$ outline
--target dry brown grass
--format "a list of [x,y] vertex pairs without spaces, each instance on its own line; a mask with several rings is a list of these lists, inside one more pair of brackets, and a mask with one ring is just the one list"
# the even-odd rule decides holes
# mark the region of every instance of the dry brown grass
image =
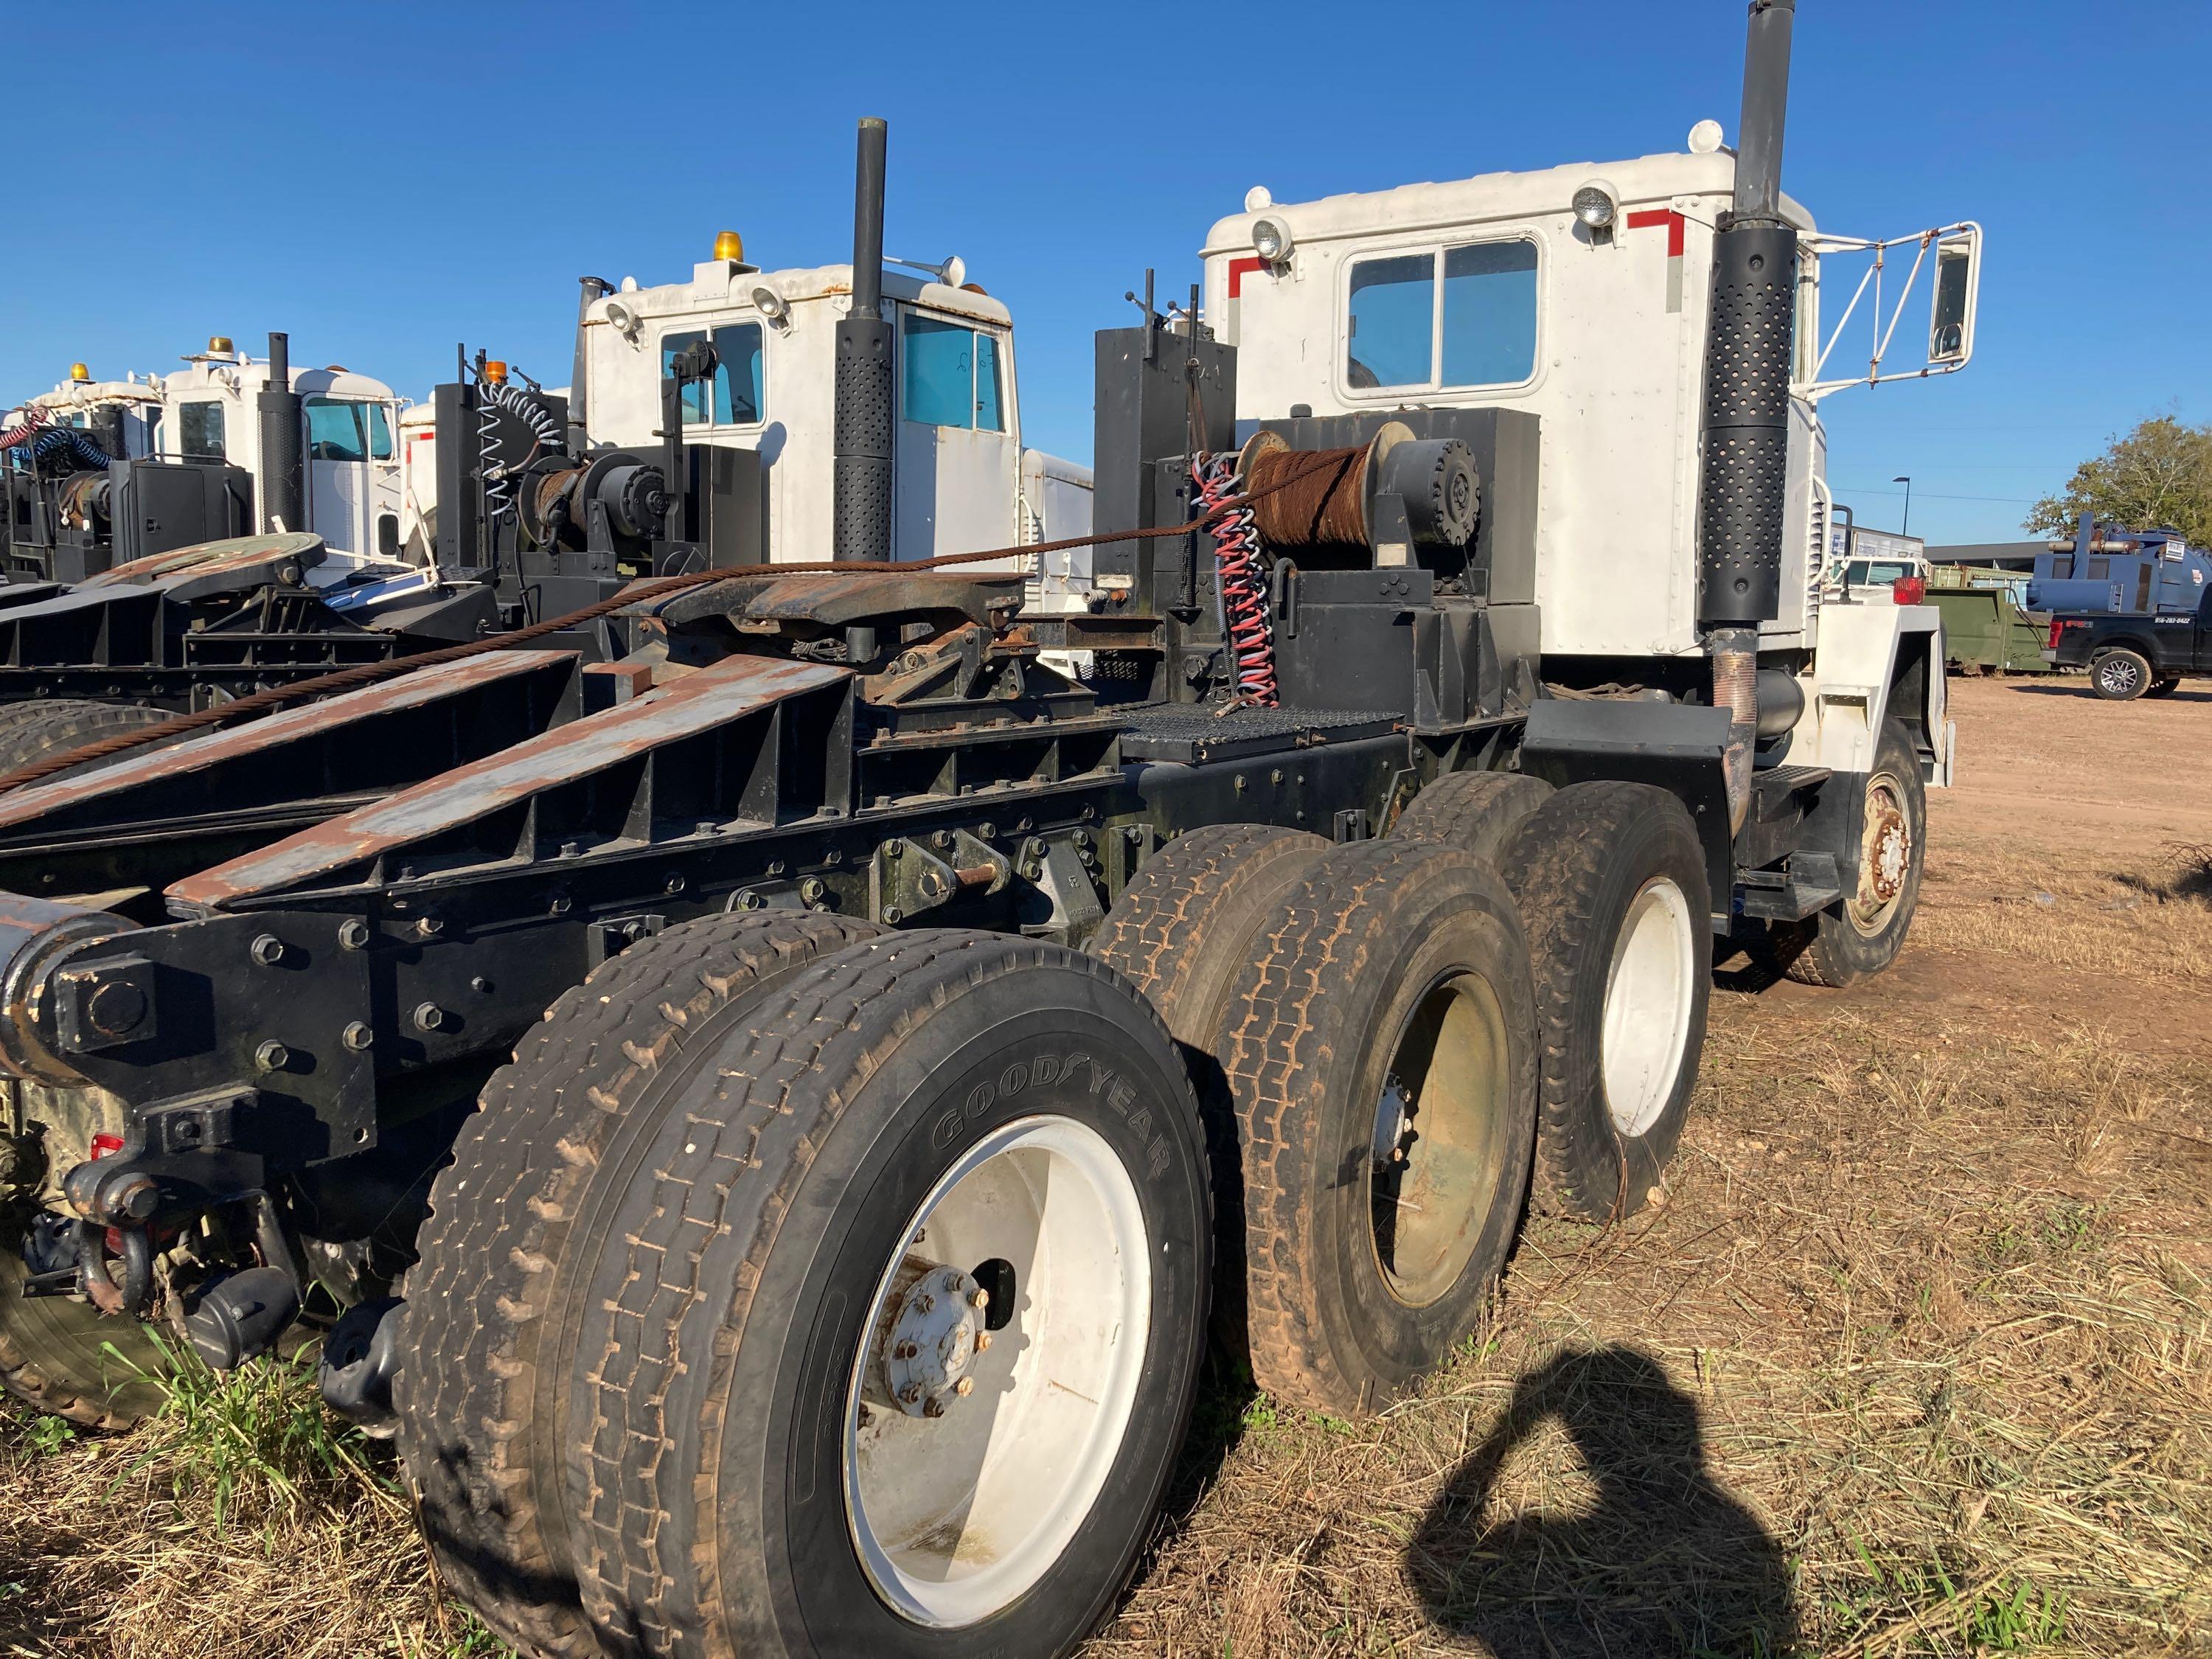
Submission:
[[1981,952],[2023,964],[2108,976],[2131,985],[2148,977],[2188,981],[2197,995],[2212,981],[2212,850],[2193,843],[2168,841],[2144,848],[2124,843],[2093,852],[2015,842],[1984,851],[1956,878],[1939,867],[1915,933],[1921,945]]
[[11,1410],[0,1426],[0,1653],[121,1659],[355,1658],[448,1659],[499,1651],[465,1615],[436,1598],[390,1453],[337,1425],[322,1411],[309,1371],[270,1361],[220,1382],[200,1372],[154,1424],[130,1437],[69,1436],[65,1425]]
[[[1216,1386],[1158,1550],[1094,1655],[1756,1654],[2185,1653],[2212,1647],[2212,1076],[2137,1059],[2089,1031],[2039,1044],[1841,1018],[1812,1046],[1795,1023],[1723,996],[1699,1111],[1662,1207],[1608,1235],[1540,1220],[1518,1255],[1492,1333],[1419,1397],[1364,1425],[1275,1414],[1264,1401]],[[129,1658],[490,1652],[453,1613],[441,1618],[389,1462],[355,1438],[240,1456],[228,1515],[216,1522],[204,1411],[136,1440],[79,1440],[40,1453],[20,1416],[5,1432],[0,1625],[20,1652]]]
[[2212,1320],[2204,1225],[2212,1170],[2212,1079],[2157,1070],[2086,1034],[2052,1046],[1900,1038],[1857,1018],[1836,1024],[1821,1047],[1723,1014],[1700,1115],[1664,1208],[1603,1239],[1540,1223],[1521,1255],[1492,1339],[1425,1393],[1370,1425],[1274,1421],[1261,1407],[1198,1502],[1185,1510],[1100,1654],[1316,1655],[1352,1652],[1964,1654],[2008,1648],[2088,1653],[2197,1651],[2212,1641]]

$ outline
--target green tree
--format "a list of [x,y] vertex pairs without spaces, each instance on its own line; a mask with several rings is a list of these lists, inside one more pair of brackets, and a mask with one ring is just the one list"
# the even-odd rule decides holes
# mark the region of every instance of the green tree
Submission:
[[2063,492],[2037,501],[2023,527],[2033,533],[2071,532],[2085,509],[2100,519],[2136,529],[2171,528],[2196,547],[2212,546],[2212,422],[2191,427],[2171,415],[2146,419],[2127,435],[2113,439],[2103,453],[2080,465]]

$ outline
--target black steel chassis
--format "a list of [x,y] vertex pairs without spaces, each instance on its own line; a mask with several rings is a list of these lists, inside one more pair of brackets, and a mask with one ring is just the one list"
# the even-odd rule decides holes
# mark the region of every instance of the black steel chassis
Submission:
[[[69,1194],[80,1213],[118,1225],[185,1216],[264,1191],[284,1175],[373,1152],[388,1127],[442,1096],[465,1099],[551,1001],[607,956],[663,927],[721,910],[783,906],[1080,940],[1161,841],[1210,822],[1272,822],[1349,840],[1375,832],[1422,781],[1511,737],[1512,717],[1423,732],[1375,713],[1146,706],[1100,709],[1082,689],[971,624],[908,670],[876,676],[781,658],[730,656],[646,700],[626,696],[626,670],[547,650],[490,653],[0,800],[0,955],[1,1044],[19,1073],[110,1089],[127,1104],[122,1152],[82,1167]],[[94,905],[40,896],[97,894]]]

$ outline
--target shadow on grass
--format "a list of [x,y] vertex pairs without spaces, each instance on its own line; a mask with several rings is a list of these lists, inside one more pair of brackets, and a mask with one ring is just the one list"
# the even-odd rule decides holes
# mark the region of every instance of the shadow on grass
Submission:
[[[1801,1638],[1787,1561],[1759,1522],[1723,1488],[1708,1468],[1697,1402],[1671,1384],[1655,1359],[1635,1349],[1620,1346],[1565,1351],[1518,1380],[1508,1407],[1487,1438],[1452,1473],[1407,1547],[1407,1574],[1432,1622],[1455,1635],[1478,1638],[1498,1656],[1711,1655],[1758,1659],[1797,1652]],[[1526,1510],[1494,1517],[1510,1456],[1551,1419],[1563,1426],[1595,1488],[1595,1501],[1572,1508]]]

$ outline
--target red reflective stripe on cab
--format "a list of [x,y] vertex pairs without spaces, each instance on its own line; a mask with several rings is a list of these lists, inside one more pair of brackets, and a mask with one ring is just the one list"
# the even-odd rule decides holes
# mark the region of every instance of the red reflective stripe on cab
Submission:
[[1680,258],[1684,252],[1685,218],[1680,213],[1663,209],[1632,212],[1626,216],[1626,227],[1632,229],[1656,228],[1662,224],[1668,228],[1668,253],[1670,258]]
[[1263,269],[1267,262],[1256,257],[1249,257],[1231,260],[1228,269],[1227,298],[1236,301],[1241,297],[1242,279],[1246,273]]

